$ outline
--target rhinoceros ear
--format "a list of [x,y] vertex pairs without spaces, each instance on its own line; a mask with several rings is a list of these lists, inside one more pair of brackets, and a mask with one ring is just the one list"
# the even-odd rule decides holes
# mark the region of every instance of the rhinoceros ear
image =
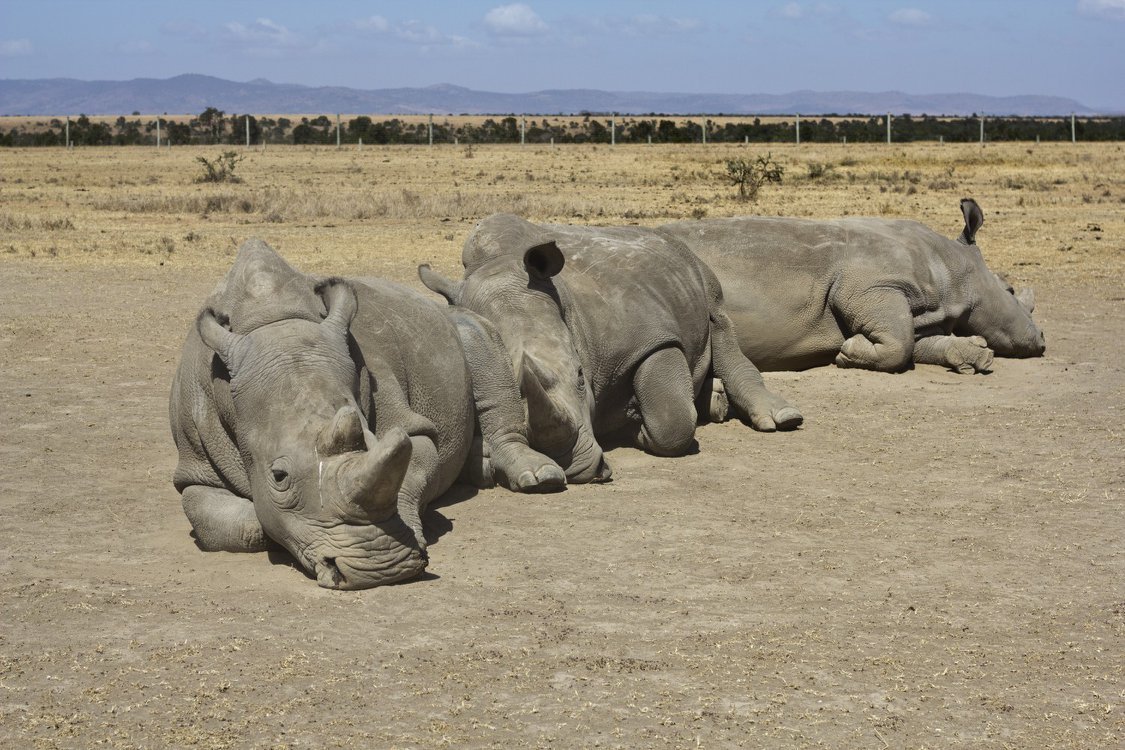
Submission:
[[243,336],[234,333],[227,328],[229,324],[227,317],[208,307],[202,310],[197,318],[196,329],[205,345],[217,354],[226,366],[229,372],[233,375],[236,369],[235,354],[236,347]]
[[1015,292],[1016,299],[1023,308],[1030,314],[1034,312],[1035,306],[1035,295],[1033,289],[1029,287],[1024,287]]
[[556,275],[563,269],[565,262],[564,255],[553,239],[544,243],[536,245],[528,249],[524,255],[524,266],[528,273],[533,279],[546,280]]
[[431,268],[430,264],[421,264],[418,268],[418,275],[423,284],[429,289],[441,295],[452,305],[458,305],[462,297],[464,282],[454,282]]
[[975,234],[984,222],[984,218],[983,213],[976,201],[970,198],[965,198],[961,200],[961,208],[965,221],[965,226],[962,233],[958,239],[965,244],[970,245],[975,244]]
[[357,310],[357,301],[354,289],[344,280],[334,276],[319,283],[315,287],[316,292],[322,299],[328,314],[322,324],[338,329],[342,332],[346,332]]

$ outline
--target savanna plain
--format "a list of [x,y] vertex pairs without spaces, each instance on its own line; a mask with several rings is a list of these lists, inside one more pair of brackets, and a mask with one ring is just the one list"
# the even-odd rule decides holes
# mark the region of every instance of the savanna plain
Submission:
[[[201,163],[229,147],[0,150],[0,745],[11,748],[648,747],[1113,747],[1125,742],[1125,425],[1125,282],[1125,144],[472,146],[237,149],[239,183],[200,184]],[[810,217],[877,215],[916,219],[951,237],[961,232],[960,197],[975,197],[987,218],[977,238],[988,264],[1018,285],[1034,285],[1048,352],[1036,360],[997,359],[992,374],[965,376],[927,365],[899,375],[826,368],[766,375],[768,385],[801,408],[807,420],[795,433],[761,434],[738,422],[701,426],[695,455],[662,460],[625,447],[611,451],[614,481],[536,497],[458,487],[429,511],[430,573],[408,584],[357,592],[324,591],[282,554],[203,553],[195,547],[170,478],[176,460],[167,420],[167,394],[184,337],[205,297],[248,237],[262,237],[302,271],[384,276],[421,289],[414,270],[422,261],[458,277],[460,246],[476,221],[498,210],[555,223],[656,225],[667,221],[753,213]],[[724,179],[726,160],[767,153],[785,168],[784,179],[745,203]]]

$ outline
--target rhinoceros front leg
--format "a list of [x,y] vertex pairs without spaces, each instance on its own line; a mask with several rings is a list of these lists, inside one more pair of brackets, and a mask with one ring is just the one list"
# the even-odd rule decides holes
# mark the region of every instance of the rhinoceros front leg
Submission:
[[182,491],[182,505],[200,547],[205,551],[260,552],[269,548],[270,542],[257,518],[252,502],[223,489],[199,485],[190,485]]
[[963,374],[972,374],[976,372],[989,372],[994,356],[985,339],[980,336],[961,337],[950,335],[936,335],[918,339],[915,343],[913,358],[915,363],[944,366]]
[[714,421],[722,421],[723,401],[731,404],[749,418],[752,427],[760,431],[789,430],[795,429],[804,422],[801,413],[784,399],[774,394],[767,389],[759,371],[739,348],[733,325],[726,314],[720,310],[711,315],[712,369],[715,375],[711,390],[711,415]]
[[691,374],[684,352],[678,348],[671,347],[658,350],[644,359],[637,368],[633,382],[637,408],[641,424],[636,437],[636,444],[645,451],[662,456],[678,456],[687,453],[693,444],[697,415],[694,400]]
[[914,336],[914,323],[907,300],[900,290],[879,287],[843,298],[843,304],[832,307],[843,324],[844,334],[855,332],[843,342],[834,364],[840,367],[853,367],[889,372],[898,372],[908,369],[913,360]]
[[473,464],[463,476],[484,487],[490,478],[495,478],[511,490],[521,492],[547,492],[561,490],[566,486],[566,473],[555,461],[531,448],[528,443],[526,415],[508,355],[498,335],[484,319],[467,310],[455,309],[451,314],[456,325],[470,369],[475,410],[481,434],[481,442],[475,441],[469,460]]

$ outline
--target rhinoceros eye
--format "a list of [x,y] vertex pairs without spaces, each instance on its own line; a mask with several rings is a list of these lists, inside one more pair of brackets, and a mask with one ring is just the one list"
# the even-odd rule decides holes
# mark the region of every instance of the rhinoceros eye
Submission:
[[279,493],[285,493],[290,489],[292,482],[289,461],[285,458],[279,458],[273,462],[268,471],[268,477],[272,488]]
[[580,365],[578,369],[577,388],[580,392],[585,393],[586,383],[583,370]]

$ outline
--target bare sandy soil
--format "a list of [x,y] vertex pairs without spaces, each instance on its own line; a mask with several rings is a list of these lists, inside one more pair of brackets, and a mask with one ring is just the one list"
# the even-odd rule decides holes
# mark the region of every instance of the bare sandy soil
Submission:
[[736,423],[701,427],[699,455],[660,460],[626,448],[612,452],[616,481],[533,498],[497,490],[457,493],[430,513],[432,574],[420,582],[357,593],[324,591],[281,556],[203,553],[196,549],[169,478],[175,462],[164,411],[181,339],[215,276],[152,268],[127,270],[19,262],[7,264],[0,286],[0,333],[4,354],[1,498],[0,744],[10,747],[264,747],[599,746],[1112,746],[1125,738],[1122,698],[1125,624],[1122,421],[1125,377],[1118,349],[1125,324],[1121,288],[1040,287],[1040,319],[1049,336],[1048,356],[1034,361],[999,360],[992,375],[964,377],[930,366],[897,376],[832,369],[769,376],[769,383],[804,408],[808,423],[797,433],[764,435]]
[[[961,376],[931,366],[894,376],[831,368],[766,375],[769,385],[801,407],[808,421],[794,434],[760,434],[737,422],[700,428],[698,455],[661,460],[627,448],[611,451],[615,481],[544,496],[458,489],[429,513],[431,567],[423,581],[361,592],[324,591],[283,555],[204,553],[196,549],[170,479],[176,459],[167,422],[167,393],[187,327],[229,259],[233,236],[265,234],[305,270],[350,272],[361,263],[364,228],[413,249],[377,261],[373,272],[408,280],[415,261],[433,259],[450,273],[471,218],[313,218],[220,212],[166,217],[121,207],[149,183],[135,176],[125,186],[82,181],[64,163],[0,183],[0,385],[0,748],[618,747],[1114,747],[1125,743],[1125,426],[1125,287],[1122,270],[1120,179],[1097,173],[1096,158],[1074,161],[1073,194],[1051,186],[1013,193],[977,164],[974,191],[988,212],[986,255],[1034,280],[1048,354],[1035,360],[998,359],[992,375]],[[917,193],[872,190],[875,201],[919,201],[925,218],[956,210],[955,188],[928,188],[925,176]],[[814,185],[798,184],[793,213],[829,213]],[[710,216],[746,208],[710,202]],[[770,212],[787,208],[780,193],[768,197]],[[355,241],[334,258],[320,248]],[[596,200],[556,186],[570,202]]]

